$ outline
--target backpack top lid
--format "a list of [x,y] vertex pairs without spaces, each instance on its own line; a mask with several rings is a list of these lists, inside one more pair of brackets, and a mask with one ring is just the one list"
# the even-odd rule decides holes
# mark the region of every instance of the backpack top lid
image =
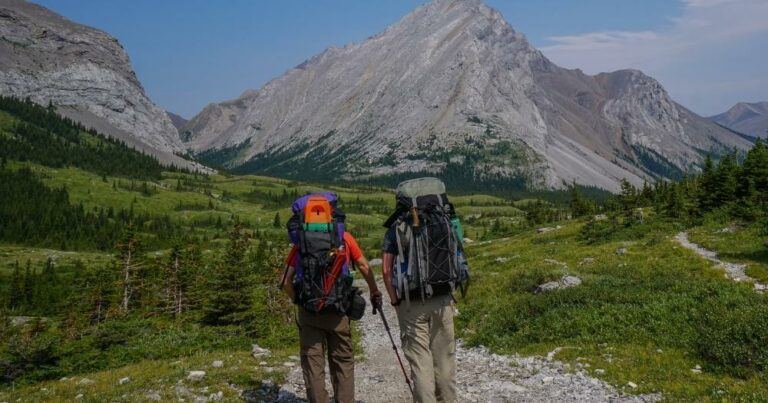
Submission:
[[444,183],[439,179],[432,177],[425,177],[401,182],[396,189],[396,195],[398,199],[403,198],[417,198],[422,196],[435,195],[442,195],[446,193],[446,189]]
[[[317,206],[321,204],[323,199],[327,204],[329,216],[331,216],[338,198],[336,194],[332,192],[319,192],[315,193],[312,193],[302,196],[295,200],[292,206],[292,211],[294,214],[305,213],[311,200],[313,206]],[[326,222],[330,222],[330,218],[329,220]]]
[[332,210],[329,201],[324,196],[315,196],[309,198],[304,209],[304,223],[310,224],[315,223],[330,223],[332,220]]

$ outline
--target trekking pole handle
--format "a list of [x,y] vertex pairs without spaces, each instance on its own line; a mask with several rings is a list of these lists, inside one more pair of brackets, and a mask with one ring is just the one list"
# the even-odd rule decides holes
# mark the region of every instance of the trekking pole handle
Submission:
[[413,223],[412,222],[413,226],[414,227],[418,228],[420,225],[419,217],[418,216],[418,212],[416,207],[412,207],[411,210],[412,219]]

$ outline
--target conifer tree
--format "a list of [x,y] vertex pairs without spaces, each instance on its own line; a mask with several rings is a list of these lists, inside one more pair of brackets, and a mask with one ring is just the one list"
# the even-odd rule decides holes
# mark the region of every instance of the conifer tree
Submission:
[[229,243],[225,252],[212,273],[203,309],[204,313],[203,319],[205,323],[216,325],[229,325],[242,323],[248,319],[248,315],[252,305],[252,280],[250,276],[253,270],[245,263],[245,259],[251,237],[243,228],[242,224],[237,220],[229,234]]
[[191,304],[191,298],[190,294],[199,257],[195,246],[191,245],[185,248],[180,240],[174,243],[164,267],[165,295],[166,302],[170,311],[174,317],[178,317],[184,313]]
[[580,217],[588,215],[593,213],[595,209],[593,203],[583,196],[575,181],[573,181],[569,189],[570,198],[569,202],[569,206],[574,218],[575,217]]
[[735,200],[736,199],[738,166],[736,162],[736,158],[734,154],[728,154],[722,159],[718,165],[715,175],[716,186],[715,187],[715,201],[717,205],[712,207],[719,207]]
[[35,285],[34,273],[31,267],[31,261],[27,260],[26,266],[24,274],[22,293],[23,293],[23,298],[22,298],[24,306],[29,309],[34,305]]
[[8,304],[9,308],[12,310],[20,308],[23,304],[22,276],[20,270],[18,259],[15,263],[14,268],[11,279],[9,291]]
[[138,254],[139,248],[139,239],[135,232],[132,224],[128,224],[125,229],[121,239],[116,245],[120,275],[119,284],[121,291],[120,311],[124,314],[129,312],[131,305],[131,300],[136,289],[137,283],[137,273],[141,266]]

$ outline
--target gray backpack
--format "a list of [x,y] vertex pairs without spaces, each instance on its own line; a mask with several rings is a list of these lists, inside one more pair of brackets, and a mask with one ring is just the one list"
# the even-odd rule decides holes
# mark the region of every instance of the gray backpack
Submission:
[[448,200],[443,182],[435,178],[420,178],[400,183],[396,189],[397,205],[396,211],[384,225],[395,230],[398,253],[393,269],[392,281],[400,299],[409,303],[411,296],[418,295],[423,300],[432,296],[437,287],[448,288],[452,294],[457,287],[465,294],[469,278],[469,269],[463,249],[462,242],[463,235],[460,222],[452,205]]

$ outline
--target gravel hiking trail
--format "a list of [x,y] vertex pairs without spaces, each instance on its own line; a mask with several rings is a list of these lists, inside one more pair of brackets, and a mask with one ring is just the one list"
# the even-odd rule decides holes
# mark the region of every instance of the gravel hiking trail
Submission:
[[[561,349],[554,350],[545,357],[531,357],[496,355],[481,347],[467,347],[458,342],[457,349],[457,401],[462,402],[648,402],[659,401],[662,395],[631,395],[622,393],[612,386],[591,376],[580,368],[575,368],[553,359]],[[411,402],[410,394],[379,315],[372,315],[369,307],[363,319],[357,323],[356,331],[362,332],[361,342],[364,356],[357,359],[355,368],[356,398],[359,402],[385,403]],[[302,402],[306,392],[300,368],[296,366],[291,370],[274,401],[281,402]],[[399,329],[394,309],[386,304],[384,310],[400,351]],[[332,390],[326,379],[328,391]]]
[[747,265],[727,262],[720,260],[716,252],[707,249],[689,240],[689,236],[687,232],[680,232],[674,238],[681,246],[694,252],[698,255],[714,263],[725,271],[726,276],[736,282],[753,282],[755,291],[760,292],[765,292],[768,288],[768,284],[763,284],[759,283],[754,279],[748,276],[745,272]]

